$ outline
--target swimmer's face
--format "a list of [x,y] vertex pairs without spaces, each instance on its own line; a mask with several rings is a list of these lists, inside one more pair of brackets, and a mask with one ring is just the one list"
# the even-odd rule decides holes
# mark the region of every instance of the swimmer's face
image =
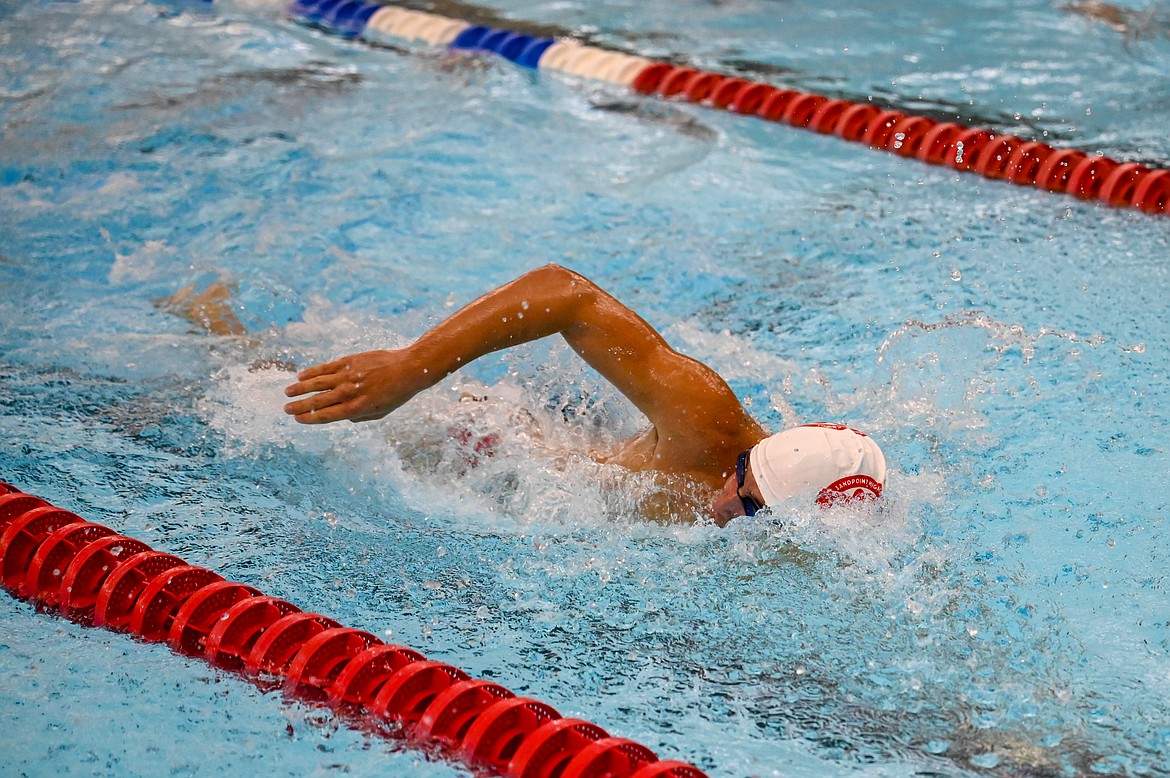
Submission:
[[763,507],[764,502],[750,465],[748,451],[744,451],[738,458],[735,469],[729,476],[722,490],[717,494],[712,503],[711,514],[717,525],[724,526],[733,518],[752,514]]

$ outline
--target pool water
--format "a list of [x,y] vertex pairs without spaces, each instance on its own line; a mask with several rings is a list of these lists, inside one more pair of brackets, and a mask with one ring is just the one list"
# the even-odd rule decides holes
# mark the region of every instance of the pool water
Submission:
[[[218,573],[453,664],[719,776],[1170,775],[1170,607],[1167,596],[1168,270],[1170,220],[921,165],[839,140],[589,82],[389,40],[373,46],[295,25],[273,4],[96,0],[0,5],[0,479]],[[876,100],[1165,168],[1170,157],[1169,41],[1156,5],[1131,4],[1126,31],[1047,2],[824,4],[805,2],[500,2],[479,7],[439,1],[427,7],[462,18],[538,22],[624,50],[846,98]],[[406,342],[477,294],[551,260],[584,272],[659,327],[674,346],[714,366],[771,429],[832,418],[867,429],[883,446],[892,470],[883,511],[793,511],[729,524],[645,522],[636,508],[656,487],[573,452],[638,430],[638,414],[561,344],[537,344],[481,360],[377,424],[299,428],[280,413],[289,366]],[[0,597],[0,693],[6,775],[215,775],[248,767],[261,774],[464,775],[464,769],[341,725],[325,713],[130,637],[82,627]],[[250,338],[210,338],[155,305],[179,287],[229,281]],[[490,456],[465,441],[499,436]]]

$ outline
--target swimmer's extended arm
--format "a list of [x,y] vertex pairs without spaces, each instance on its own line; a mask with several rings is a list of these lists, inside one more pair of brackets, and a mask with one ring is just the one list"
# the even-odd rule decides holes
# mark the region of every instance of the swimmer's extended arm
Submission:
[[286,404],[285,411],[304,424],[324,423],[342,420],[362,421],[382,418],[417,394],[482,355],[558,333],[589,364],[627,396],[657,427],[659,436],[677,434],[685,436],[725,427],[734,435],[748,425],[757,428],[726,383],[710,368],[673,350],[657,332],[638,315],[584,277],[559,266],[550,265],[531,272],[475,300],[439,324],[405,349],[354,354],[300,371],[297,382],[286,389],[288,397],[311,395]]

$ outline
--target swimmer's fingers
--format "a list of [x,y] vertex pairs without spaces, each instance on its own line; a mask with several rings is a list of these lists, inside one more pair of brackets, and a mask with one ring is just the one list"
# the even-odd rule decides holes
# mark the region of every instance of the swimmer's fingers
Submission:
[[315,392],[325,392],[346,386],[337,375],[333,374],[320,375],[315,377],[304,378],[303,373],[298,376],[301,380],[285,388],[285,396],[294,397]]
[[302,380],[328,374],[336,373],[344,369],[350,361],[350,357],[342,357],[337,359],[330,361],[307,367],[298,372],[298,378]]
[[345,420],[349,417],[342,411],[338,410],[338,405],[320,410],[311,410],[307,412],[294,415],[294,419],[298,424],[313,425],[325,424]]
[[344,383],[325,391],[321,391],[308,397],[288,403],[284,407],[284,412],[295,417],[299,423],[325,423],[367,414],[368,409],[361,408],[356,385],[350,383]]
[[353,407],[353,403],[345,403],[319,408],[312,408],[299,412],[291,412],[286,405],[286,412],[290,413],[298,423],[309,425],[330,423],[349,419],[356,420],[354,416],[357,412]]

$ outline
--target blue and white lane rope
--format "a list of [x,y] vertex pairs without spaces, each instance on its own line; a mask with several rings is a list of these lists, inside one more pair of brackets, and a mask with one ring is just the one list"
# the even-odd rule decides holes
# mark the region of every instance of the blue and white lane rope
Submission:
[[434,46],[448,46],[454,49],[494,53],[523,67],[555,70],[630,87],[641,72],[654,63],[648,59],[585,45],[566,39],[542,38],[506,30],[471,24],[439,15],[357,0],[297,0],[287,10],[293,18],[348,37],[366,37],[374,33],[409,41],[421,41]]

